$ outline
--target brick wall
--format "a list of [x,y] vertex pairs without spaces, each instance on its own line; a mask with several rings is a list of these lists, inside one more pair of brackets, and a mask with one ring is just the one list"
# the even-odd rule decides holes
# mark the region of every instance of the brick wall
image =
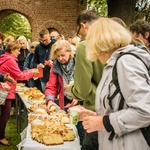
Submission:
[[32,39],[33,40],[38,40],[39,36],[38,34],[42,28],[55,28],[59,31],[66,37],[71,36],[75,33],[76,29],[76,20],[78,15],[82,10],[86,9],[86,4],[82,5],[78,2],[81,0],[0,0],[0,20],[4,17],[8,15],[10,11],[14,13],[17,12],[25,16],[28,20],[31,26],[32,32],[31,31]]

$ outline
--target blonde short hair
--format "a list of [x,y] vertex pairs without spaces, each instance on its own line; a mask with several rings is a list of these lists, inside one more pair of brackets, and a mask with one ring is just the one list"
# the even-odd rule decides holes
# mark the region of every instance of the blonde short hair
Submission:
[[66,40],[59,40],[57,41],[53,44],[51,51],[50,58],[52,60],[56,59],[56,52],[62,50],[65,46],[66,51],[70,52],[70,55],[72,59],[74,57],[74,53],[72,49],[71,48],[70,43]]
[[14,42],[15,40],[16,39],[12,36],[9,36],[4,39],[4,44],[7,45],[11,42]]
[[104,17],[100,18],[91,25],[88,31],[88,33],[86,37],[87,47],[87,58],[92,61],[98,59],[101,52],[108,52],[116,50],[122,47],[124,47],[131,43],[132,39],[132,35],[131,35],[130,31],[115,21],[109,18],[102,18]]
[[17,41],[21,41],[22,40],[27,41],[26,37],[24,36],[19,36],[17,39]]
[[15,42],[11,42],[7,45],[6,50],[6,52],[11,53],[13,53],[11,52],[17,49],[20,49],[20,45],[16,40]]

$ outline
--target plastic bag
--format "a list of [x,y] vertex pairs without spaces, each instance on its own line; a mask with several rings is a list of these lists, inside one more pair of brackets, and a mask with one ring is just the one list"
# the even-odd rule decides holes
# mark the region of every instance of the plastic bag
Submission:
[[8,94],[8,91],[3,89],[0,89],[0,105],[4,105],[5,103],[6,98]]
[[0,92],[0,105],[4,105],[5,103],[5,101],[10,89],[10,86],[6,83],[0,83],[1,87]]

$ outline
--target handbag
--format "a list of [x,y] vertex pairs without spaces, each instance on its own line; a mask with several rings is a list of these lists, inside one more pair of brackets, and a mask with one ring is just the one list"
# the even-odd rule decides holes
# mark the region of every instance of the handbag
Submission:
[[1,86],[0,91],[0,105],[4,105],[5,103],[5,101],[9,92],[10,88],[10,86],[6,83],[0,83]]

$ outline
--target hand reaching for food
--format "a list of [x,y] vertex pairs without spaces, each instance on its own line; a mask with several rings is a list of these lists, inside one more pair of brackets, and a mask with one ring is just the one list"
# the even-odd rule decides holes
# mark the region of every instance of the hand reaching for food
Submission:
[[39,73],[39,69],[35,68],[34,69],[30,69],[30,71],[34,74],[38,74]]
[[41,63],[37,65],[37,68],[40,69],[44,68],[45,66]]
[[78,104],[78,100],[74,99],[73,99],[71,103],[68,103],[65,107],[65,108],[69,108],[74,106]]
[[46,66],[47,65],[51,67],[52,67],[53,63],[53,61],[52,60],[48,60],[46,61],[45,59],[44,65]]

